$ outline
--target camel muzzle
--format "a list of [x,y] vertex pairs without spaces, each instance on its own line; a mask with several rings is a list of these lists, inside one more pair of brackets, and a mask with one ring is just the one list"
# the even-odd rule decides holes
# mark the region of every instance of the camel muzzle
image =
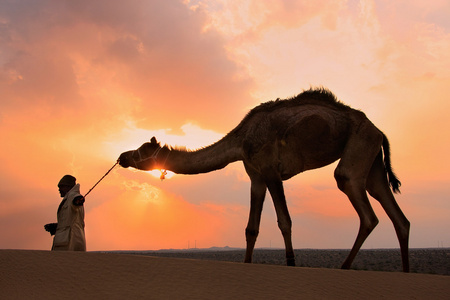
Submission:
[[134,151],[132,150],[133,151],[129,151],[122,153],[119,157],[119,165],[125,168],[127,168],[131,166],[132,159],[132,155]]

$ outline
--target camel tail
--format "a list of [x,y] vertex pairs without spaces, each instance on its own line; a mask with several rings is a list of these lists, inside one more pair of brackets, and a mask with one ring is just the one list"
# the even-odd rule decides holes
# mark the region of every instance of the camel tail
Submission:
[[385,134],[383,132],[383,146],[382,144],[384,155],[384,163],[386,172],[388,176],[388,180],[391,187],[394,193],[400,193],[399,187],[401,186],[401,183],[398,178],[393,171],[391,166],[390,153],[390,147],[389,142]]

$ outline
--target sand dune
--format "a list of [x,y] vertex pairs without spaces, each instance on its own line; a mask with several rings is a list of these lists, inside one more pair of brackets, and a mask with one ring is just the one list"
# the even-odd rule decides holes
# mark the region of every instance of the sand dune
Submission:
[[398,272],[348,271],[332,269],[296,268],[282,266],[173,258],[107,253],[56,252],[29,250],[0,250],[0,263],[2,271],[0,277],[0,299],[7,299],[237,299],[378,299],[448,299],[450,292],[450,276],[422,274],[406,274]]

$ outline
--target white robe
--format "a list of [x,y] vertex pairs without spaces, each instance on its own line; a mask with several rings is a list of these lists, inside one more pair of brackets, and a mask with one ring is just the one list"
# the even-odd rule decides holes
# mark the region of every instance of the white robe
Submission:
[[57,216],[57,227],[53,242],[52,250],[86,251],[86,244],[84,228],[85,227],[84,218],[85,214],[83,205],[74,205],[73,201],[75,197],[80,196],[80,185],[76,184],[64,197],[58,209]]

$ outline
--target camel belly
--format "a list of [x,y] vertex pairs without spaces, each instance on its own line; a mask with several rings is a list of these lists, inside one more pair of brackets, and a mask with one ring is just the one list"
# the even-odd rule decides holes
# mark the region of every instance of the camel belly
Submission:
[[285,180],[301,172],[308,170],[322,167],[332,163],[340,158],[348,138],[348,129],[349,131],[348,121],[339,116],[335,116],[332,114],[312,114],[303,117],[287,129],[279,139],[279,145],[278,149],[280,166],[279,169],[282,179]]

